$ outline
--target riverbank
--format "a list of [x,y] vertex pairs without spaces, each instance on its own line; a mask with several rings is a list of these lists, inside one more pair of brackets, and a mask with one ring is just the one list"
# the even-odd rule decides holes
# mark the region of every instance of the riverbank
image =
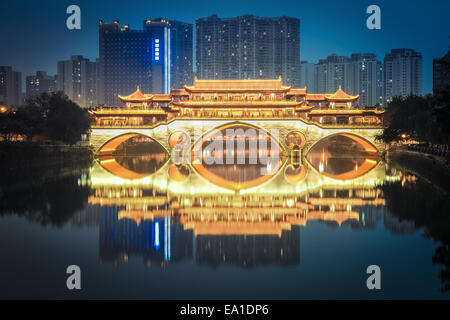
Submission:
[[88,172],[90,166],[93,160],[93,152],[88,146],[82,146],[52,145],[33,142],[0,142],[0,195],[2,189],[20,189],[24,184],[37,185],[69,175],[80,175]]
[[[35,165],[50,164],[85,161],[91,161],[93,158],[93,151],[87,146],[74,146],[58,144],[51,144],[35,142],[0,142],[0,164],[15,167],[23,164],[27,164],[31,166]],[[3,166],[2,169],[6,169]]]
[[450,166],[446,158],[438,156],[412,151],[399,148],[394,150],[389,151],[388,160],[390,164],[397,168],[408,171],[428,181],[432,181],[436,186],[450,193]]

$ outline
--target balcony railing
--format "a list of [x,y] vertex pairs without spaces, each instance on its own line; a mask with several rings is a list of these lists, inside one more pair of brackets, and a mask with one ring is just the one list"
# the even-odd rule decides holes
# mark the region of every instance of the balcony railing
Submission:
[[215,121],[258,120],[290,121],[297,120],[310,125],[315,125],[321,128],[327,129],[342,128],[349,128],[356,129],[361,128],[366,129],[370,128],[379,129],[383,128],[382,123],[370,123],[366,122],[346,124],[330,123],[325,124],[318,121],[310,120],[297,116],[287,115],[275,116],[271,115],[261,116],[225,116],[186,115],[182,116],[172,116],[168,119],[156,121],[155,123],[146,125],[136,125],[124,123],[120,124],[100,124],[92,126],[92,128],[146,128],[151,129],[159,126],[168,124],[176,120],[208,120]]

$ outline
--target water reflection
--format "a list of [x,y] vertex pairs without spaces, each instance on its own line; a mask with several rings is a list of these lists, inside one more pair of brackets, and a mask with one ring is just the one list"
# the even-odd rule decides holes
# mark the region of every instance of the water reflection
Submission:
[[0,215],[15,215],[24,217],[31,222],[46,226],[62,227],[70,221],[75,213],[83,210],[91,191],[87,183],[89,175],[89,163],[85,162],[79,162],[68,166],[64,164],[44,163],[39,166],[30,166],[24,167],[19,170],[9,170],[0,174]]
[[365,174],[377,166],[379,159],[376,149],[360,138],[356,138],[350,135],[335,135],[320,141],[314,145],[308,154],[307,158],[311,165],[322,174],[328,177],[339,180],[347,180],[356,178]]
[[139,179],[154,173],[160,169],[168,159],[168,155],[166,151],[159,143],[148,137],[138,135],[121,142],[113,152],[109,154],[104,154],[98,157],[98,161],[102,167],[116,176],[130,180]]
[[[309,187],[299,193],[294,182],[286,186],[284,174],[279,174],[263,189],[270,190],[278,189],[280,183],[286,187],[278,194],[265,193],[258,190],[245,193],[231,193],[219,188],[205,192],[198,174],[182,180],[182,187],[179,187],[180,179],[173,181],[170,172],[174,169],[174,165],[167,165],[150,181],[146,180],[139,184],[119,185],[109,184],[103,179],[96,180],[96,175],[101,173],[93,169],[91,179],[96,190],[89,198],[89,203],[96,208],[97,213],[100,217],[100,261],[127,262],[131,255],[141,254],[144,258],[146,265],[159,265],[163,267],[194,256],[197,263],[216,267],[221,264],[231,264],[249,268],[254,266],[274,264],[284,266],[300,264],[300,226],[307,226],[309,221],[321,221],[335,227],[347,226],[367,228],[370,213],[360,211],[365,207],[382,207],[385,203],[381,190],[355,185],[343,186],[339,188],[322,185],[315,188]],[[294,171],[288,176],[303,175],[306,169],[302,167],[298,172]],[[316,182],[317,177],[312,176],[307,182]],[[163,173],[166,167],[169,174]]]
[[230,189],[236,190],[245,189],[260,185],[275,175],[283,164],[284,158],[284,153],[277,141],[267,133],[247,124],[236,123],[222,126],[207,133],[198,141],[193,145],[193,158],[192,165],[200,175],[209,181],[219,186]]
[[[307,163],[301,164],[297,158],[293,164],[286,158],[279,143],[268,135],[249,136],[239,141],[240,137],[227,135],[227,129],[240,130],[253,130],[253,127],[240,124],[231,124],[211,131],[194,144],[193,154],[200,153],[200,158],[193,157],[192,170],[188,164],[176,165],[169,162],[153,171],[151,175],[141,176],[144,161],[151,158],[131,157],[127,164],[115,158],[122,166],[114,172],[100,161],[101,168],[96,164],[91,172],[91,182],[95,191],[89,198],[89,204],[95,207],[100,219],[100,260],[104,262],[111,261],[116,264],[138,254],[142,255],[146,265],[156,265],[164,267],[171,263],[194,257],[197,263],[216,267],[221,264],[231,264],[249,268],[254,266],[274,264],[284,266],[300,264],[300,226],[307,226],[308,221],[320,221],[334,227],[345,225],[367,227],[368,213],[359,209],[368,206],[379,208],[385,205],[382,191],[373,188],[385,174],[383,168],[359,181],[355,180],[359,175],[353,175],[350,183],[335,187],[333,180],[324,180],[328,175],[311,171]],[[334,165],[335,175],[353,170],[355,160],[347,157],[335,162],[331,150],[321,156]],[[287,142],[296,146],[305,144],[301,135],[293,133]],[[276,161],[264,163],[255,160],[260,156],[274,156]],[[308,158],[314,167],[316,152],[313,148]],[[348,138],[350,151],[355,152],[354,141]],[[216,163],[208,164],[205,155],[214,157]],[[226,143],[232,141],[234,146],[231,150],[226,148]],[[133,172],[127,175],[123,175],[123,168]],[[370,160],[364,158],[360,165],[364,169],[364,162]],[[102,169],[107,169],[111,175],[106,175]],[[227,157],[232,158],[231,164],[227,164]],[[238,149],[239,142],[243,145],[244,149]],[[316,148],[325,146],[322,141]],[[160,165],[166,158],[161,157]],[[242,163],[237,162],[240,155]],[[360,155],[364,155],[362,148]]]
[[[321,263],[325,258],[337,262],[343,252],[326,251],[326,257],[313,253],[317,245],[334,234],[322,231],[314,235],[314,239],[301,237],[307,229],[319,224],[330,230],[375,230],[372,241],[385,241],[379,226],[390,233],[403,236],[388,239],[394,242],[419,230],[439,244],[431,253],[433,263],[441,265],[440,277],[443,291],[450,291],[450,237],[450,202],[444,185],[434,188],[416,172],[425,167],[420,163],[412,170],[413,162],[384,164],[366,148],[348,141],[347,149],[357,154],[353,158],[341,150],[341,158],[333,146],[319,144],[304,159],[298,163],[287,157],[269,179],[246,188],[227,187],[209,180],[196,168],[188,164],[175,166],[162,152],[148,152],[142,155],[112,154],[117,167],[109,167],[99,159],[89,168],[52,168],[36,175],[34,170],[12,185],[13,178],[0,180],[0,215],[20,215],[35,223],[63,227],[69,220],[75,229],[90,226],[96,227],[95,236],[98,241],[98,256],[100,263],[120,266],[134,259],[148,267],[167,268],[174,264],[189,262],[218,269],[230,265],[239,268],[260,268],[265,266],[288,267],[300,267],[299,272],[305,270],[305,250],[308,263]],[[256,180],[249,166],[244,165],[236,171],[210,168],[214,173],[230,185]],[[368,160],[376,161],[369,169],[354,173],[356,165],[360,171]],[[351,239],[357,242],[364,237],[361,232],[354,232]],[[423,273],[427,280],[436,278],[435,272]],[[341,241],[346,250],[351,250],[341,237],[333,241]],[[355,263],[365,263],[364,258],[355,257]],[[316,159],[323,161],[323,170],[317,169],[321,163]],[[249,169],[248,176],[243,176],[245,168]]]

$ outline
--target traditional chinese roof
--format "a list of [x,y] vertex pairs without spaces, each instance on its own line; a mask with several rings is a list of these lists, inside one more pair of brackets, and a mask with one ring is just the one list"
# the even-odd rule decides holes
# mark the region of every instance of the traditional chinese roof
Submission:
[[139,86],[138,84],[136,91],[133,93],[127,96],[124,96],[118,95],[118,98],[124,102],[143,102],[150,101],[152,97],[152,95],[150,94],[143,94],[140,90]]
[[171,102],[171,95],[169,94],[156,94],[151,97],[151,99],[152,101],[157,102]]
[[282,79],[280,76],[278,79],[246,80],[209,80],[203,79],[201,80],[195,77],[193,86],[185,86],[186,91],[191,92],[195,91],[198,92],[220,92],[227,91],[231,92],[268,91],[272,92],[277,91],[282,91],[287,92],[291,87],[282,85]]
[[307,95],[307,92],[306,87],[304,88],[291,88],[287,93],[287,95]]
[[352,102],[359,98],[359,95],[353,96],[348,94],[342,90],[341,85],[339,85],[339,87],[337,91],[333,94],[325,95],[326,99],[330,101],[352,101]]
[[190,94],[184,89],[172,89],[171,91],[171,95],[182,96],[187,96]]
[[309,101],[324,101],[326,100],[325,95],[326,94],[307,94],[306,96],[306,100]]

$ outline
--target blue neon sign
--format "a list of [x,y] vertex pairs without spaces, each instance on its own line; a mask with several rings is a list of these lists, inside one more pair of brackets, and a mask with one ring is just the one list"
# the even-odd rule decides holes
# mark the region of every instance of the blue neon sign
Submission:
[[160,40],[158,39],[154,39],[153,49],[153,53],[154,61],[159,61],[160,59]]

